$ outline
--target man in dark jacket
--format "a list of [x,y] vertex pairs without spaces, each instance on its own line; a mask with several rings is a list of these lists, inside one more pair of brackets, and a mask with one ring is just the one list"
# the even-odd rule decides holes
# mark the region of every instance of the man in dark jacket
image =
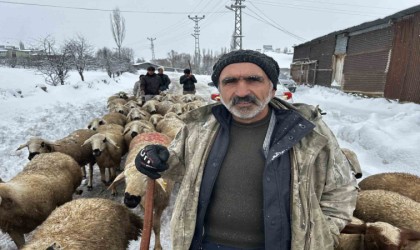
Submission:
[[136,158],[136,169],[156,180],[162,171],[165,178],[178,176],[183,178],[180,186],[171,221],[172,249],[233,250],[245,249],[262,250],[332,250],[337,247],[339,233],[351,219],[356,204],[357,184],[349,164],[339,146],[335,137],[323,120],[318,109],[307,104],[291,104],[274,97],[278,82],[279,66],[273,58],[253,50],[236,50],[223,55],[213,67],[212,80],[219,89],[221,103],[204,106],[186,113],[183,119],[185,125],[177,135],[168,149],[158,145],[149,145],[142,149]]
[[160,92],[160,87],[162,82],[160,77],[155,73],[155,67],[151,66],[147,68],[147,74],[143,77],[141,79],[140,90],[141,88],[141,94],[144,98],[143,97],[144,101],[150,100],[153,96],[158,95]]
[[165,67],[162,66],[158,67],[158,73],[157,75],[161,78],[162,84],[160,87],[160,91],[164,91],[169,89],[169,85],[171,82],[171,81],[167,75],[162,72],[164,72],[164,68]]
[[192,74],[190,69],[185,69],[184,71],[184,75],[180,77],[180,84],[184,85],[183,86],[183,94],[194,94],[196,93],[195,88],[195,83],[197,83],[197,81],[194,75]]

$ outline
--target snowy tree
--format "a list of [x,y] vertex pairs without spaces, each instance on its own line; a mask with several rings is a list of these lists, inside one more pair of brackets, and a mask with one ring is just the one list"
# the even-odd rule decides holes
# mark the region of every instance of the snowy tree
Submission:
[[51,85],[56,86],[60,84],[63,85],[65,84],[65,80],[68,76],[68,73],[71,68],[70,57],[67,51],[64,47],[57,47],[53,38],[48,36],[41,41],[41,46],[43,49],[44,53],[40,59],[37,63],[37,69],[44,77],[46,83]]
[[87,41],[83,36],[78,35],[77,37],[70,40],[66,42],[65,47],[66,52],[70,56],[70,60],[71,64],[75,67],[78,72],[80,76],[82,81],[84,81],[84,77],[83,73],[87,66],[93,62],[92,57],[93,51],[93,47]]
[[121,49],[123,41],[125,37],[125,19],[121,15],[120,11],[117,7],[116,9],[114,9],[110,17],[111,19],[111,28],[114,40],[117,46],[118,50],[118,55],[121,56]]

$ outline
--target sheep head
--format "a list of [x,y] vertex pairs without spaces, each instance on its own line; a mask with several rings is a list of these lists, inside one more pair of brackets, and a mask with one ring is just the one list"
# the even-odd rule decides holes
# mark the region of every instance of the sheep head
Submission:
[[96,157],[100,156],[102,152],[106,149],[107,145],[108,144],[109,144],[117,148],[119,148],[119,147],[114,141],[104,134],[99,133],[92,136],[84,142],[82,146],[83,146],[89,143],[91,144],[92,148],[93,155]]
[[159,121],[163,119],[163,116],[159,114],[154,114],[150,116],[149,120],[155,127],[159,122]]
[[43,153],[47,153],[54,152],[54,146],[58,146],[60,145],[53,142],[48,141],[38,137],[32,137],[28,142],[19,146],[17,150],[20,150],[27,146],[29,153],[28,159],[31,160],[37,155]]
[[96,131],[98,128],[98,127],[106,124],[108,123],[104,120],[100,118],[94,118],[89,124],[87,127],[88,129]]

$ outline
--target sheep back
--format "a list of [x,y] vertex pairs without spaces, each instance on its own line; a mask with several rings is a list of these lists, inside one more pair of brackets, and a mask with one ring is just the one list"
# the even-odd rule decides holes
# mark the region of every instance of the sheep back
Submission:
[[78,199],[67,203],[56,209],[40,227],[36,229],[31,240],[25,245],[23,249],[28,250],[48,249],[52,245],[65,249],[81,250],[88,249],[127,249],[130,240],[137,240],[143,225],[143,220],[121,204],[107,199],[93,198],[88,199]]
[[81,170],[77,162],[71,157],[62,153],[56,152],[41,154],[36,156],[26,165],[22,171],[9,181],[5,183],[0,183],[0,195],[1,199],[0,212],[0,228],[4,231],[14,230],[23,234],[28,233],[44,221],[53,210],[57,207],[72,199],[72,194],[80,184],[82,180],[82,175]]
[[354,212],[354,216],[366,222],[371,222],[382,221],[401,228],[406,228],[414,230],[420,230],[420,204],[407,197],[394,192],[382,190],[367,190],[359,192],[356,205],[356,208]]
[[420,202],[420,177],[411,174],[405,173],[382,173],[380,174],[372,175],[364,179],[359,183],[359,187],[363,190],[373,190],[378,189],[392,191],[408,197],[416,201],[416,202]]
[[124,127],[127,122],[127,119],[125,115],[120,113],[118,113],[112,112],[114,113],[109,113],[104,115],[102,118],[106,123],[107,124],[117,124]]
[[164,119],[160,120],[156,126],[156,131],[160,132],[167,135],[168,136],[172,139],[175,138],[176,135],[181,129],[185,124],[183,121],[177,118],[173,117],[165,117]]

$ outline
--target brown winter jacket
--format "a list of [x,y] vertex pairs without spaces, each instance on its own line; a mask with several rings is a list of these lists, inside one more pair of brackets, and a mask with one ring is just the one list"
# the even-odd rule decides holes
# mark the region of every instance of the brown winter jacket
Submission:
[[[322,250],[333,249],[338,243],[339,233],[350,220],[356,204],[357,184],[348,162],[340,149],[335,137],[323,121],[317,109],[311,106],[303,104],[290,104],[275,98],[271,102],[272,107],[284,109],[294,109],[317,127],[292,148],[291,212],[291,227],[292,237],[291,250],[303,249]],[[213,104],[188,112],[184,120],[186,124],[174,140],[169,148],[171,155],[169,161],[170,168],[165,174],[182,180],[171,220],[171,230],[172,246],[174,250],[189,249],[195,229],[199,194],[204,167],[215,137],[220,126],[211,112]]]

